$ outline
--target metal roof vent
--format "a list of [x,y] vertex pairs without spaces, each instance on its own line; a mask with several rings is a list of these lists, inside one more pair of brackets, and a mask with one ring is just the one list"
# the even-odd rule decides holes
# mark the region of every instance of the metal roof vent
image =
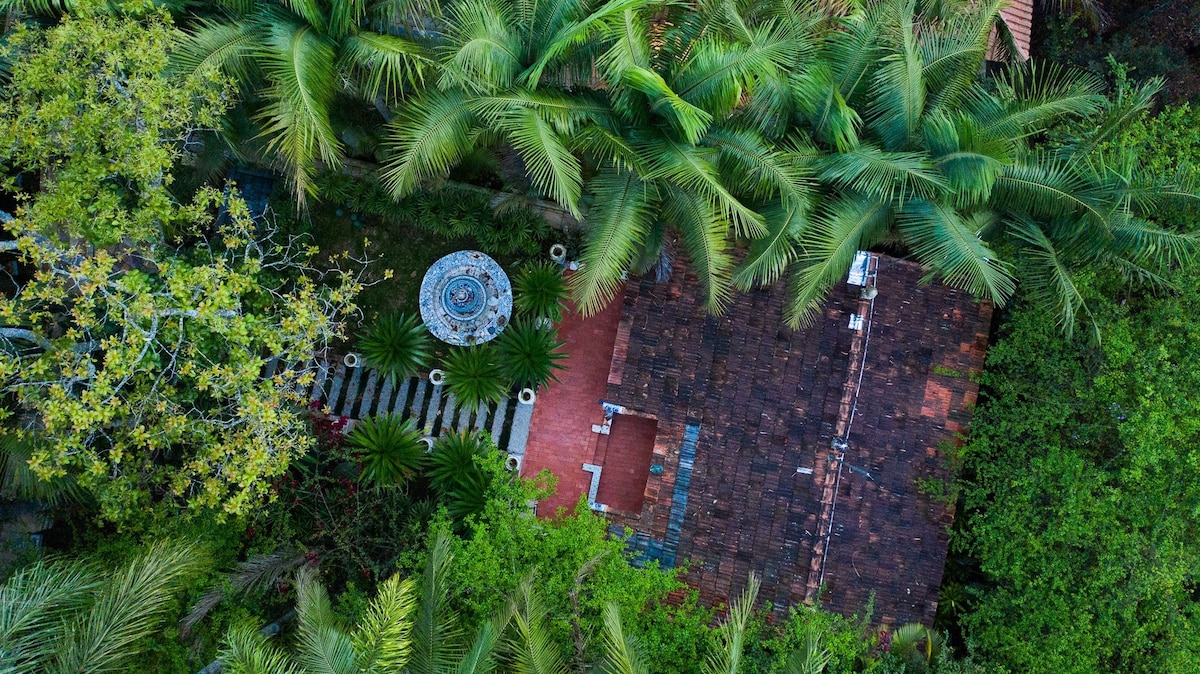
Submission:
[[847,280],[847,284],[857,286],[866,286],[869,272],[870,256],[868,252],[860,250],[856,252],[853,262],[849,270]]

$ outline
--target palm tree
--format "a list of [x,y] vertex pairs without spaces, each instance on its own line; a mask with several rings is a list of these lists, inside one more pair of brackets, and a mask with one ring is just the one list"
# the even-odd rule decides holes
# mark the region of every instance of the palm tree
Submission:
[[[277,154],[291,180],[299,202],[316,191],[313,181],[317,160],[335,169],[342,161],[344,150],[334,120],[335,102],[340,94],[370,102],[385,110],[388,103],[397,99],[407,87],[421,83],[429,60],[427,40],[391,33],[399,30],[398,18],[418,8],[417,3],[355,0],[225,0],[219,3],[227,13],[220,20],[200,18],[176,56],[176,68],[191,74],[215,66],[238,81],[268,151]],[[429,5],[426,11],[437,12],[436,5]]]
[[405,485],[426,463],[426,446],[413,419],[394,414],[386,414],[367,417],[356,422],[346,441],[362,465],[361,478],[370,484],[381,487]]
[[[822,34],[813,59],[793,75],[790,109],[778,106],[777,119],[787,112],[808,138],[792,140],[818,184],[810,200],[779,201],[768,208],[767,235],[756,240],[735,279],[741,288],[772,283],[791,267],[791,297],[786,318],[795,326],[813,320],[828,289],[844,275],[856,251],[887,241],[898,244],[947,283],[1003,305],[1021,280],[1031,296],[1056,310],[1067,333],[1086,308],[1073,276],[1081,268],[1111,267],[1134,279],[1163,283],[1157,270],[1189,259],[1197,240],[1160,227],[1147,220],[1164,201],[1196,198],[1195,189],[1144,175],[1135,158],[1106,156],[1096,149],[1130,116],[1148,105],[1160,83],[1152,82],[1111,102],[1102,95],[1102,83],[1091,75],[1030,66],[1012,67],[989,84],[976,80],[1002,0],[984,3],[884,0],[839,21],[839,29]],[[1031,142],[1054,124],[1074,120],[1086,130],[1059,149],[1036,149]]]
[[160,542],[117,570],[103,570],[88,562],[61,559],[41,560],[19,570],[0,587],[0,674],[37,674],[43,672],[125,672],[149,644],[147,637],[156,634],[173,603],[173,596],[190,576],[204,567],[207,559],[192,546]]
[[768,222],[760,207],[773,199],[803,204],[809,192],[802,156],[789,142],[779,142],[779,120],[762,114],[767,102],[785,99],[789,73],[803,65],[822,16],[815,7],[798,8],[788,1],[745,5],[715,1],[669,6],[654,14],[626,12],[615,44],[596,62],[615,114],[581,131],[582,144],[599,168],[588,187],[594,203],[588,214],[582,270],[571,278],[576,299],[585,313],[594,313],[611,300],[625,272],[670,264],[670,236],[677,235],[699,277],[709,309],[718,313],[728,302],[734,262],[729,250],[732,237],[759,237],[768,233]]
[[583,175],[575,141],[578,128],[609,113],[603,98],[592,88],[592,62],[618,29],[623,15],[643,11],[652,0],[568,0],[556,3],[541,3],[530,0],[462,0],[453,4],[445,19],[437,61],[440,76],[436,84],[411,101],[388,127],[390,152],[382,178],[398,198],[411,193],[421,182],[444,176],[480,145],[514,150],[534,186],[579,217]]

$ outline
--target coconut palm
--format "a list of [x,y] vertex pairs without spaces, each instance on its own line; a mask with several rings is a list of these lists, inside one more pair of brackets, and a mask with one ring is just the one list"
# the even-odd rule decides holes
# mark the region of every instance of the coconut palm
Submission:
[[408,194],[423,181],[443,176],[480,145],[515,151],[534,187],[579,216],[583,181],[582,166],[574,142],[577,129],[594,118],[608,114],[604,99],[590,87],[594,56],[611,38],[625,13],[644,11],[652,0],[568,0],[558,3],[540,3],[527,0],[460,0],[447,11],[438,60],[440,76],[436,84],[406,106],[388,128],[391,154],[382,177],[398,197]]
[[[1144,175],[1134,158],[1103,156],[1095,150],[1128,117],[1148,105],[1159,83],[1153,82],[1110,103],[1102,94],[1102,82],[1090,75],[1028,65],[1010,68],[989,84],[977,80],[1002,0],[981,3],[884,0],[839,21],[839,29],[822,34],[813,59],[792,76],[792,102],[777,107],[776,117],[788,112],[809,138],[793,140],[818,182],[815,199],[773,203],[767,210],[767,235],[756,239],[735,278],[740,288],[770,284],[791,268],[789,323],[802,326],[817,316],[824,294],[845,275],[856,251],[887,241],[905,249],[945,282],[1003,305],[1021,280],[1031,296],[1056,309],[1068,333],[1085,307],[1073,277],[1082,267],[1113,267],[1134,279],[1162,282],[1157,270],[1188,259],[1195,247],[1195,238],[1158,227],[1147,219],[1166,201],[1197,198],[1194,189]],[[1029,142],[1057,122],[1096,119],[1095,127],[1057,150],[1037,149]]]
[[585,313],[594,313],[612,299],[626,272],[670,263],[671,240],[677,237],[699,278],[708,308],[718,313],[729,301],[734,261],[730,248],[734,237],[757,237],[767,234],[767,221],[759,206],[774,199],[803,203],[810,191],[802,157],[789,143],[778,141],[779,120],[760,114],[765,102],[785,98],[789,73],[804,64],[822,16],[814,6],[797,7],[785,1],[747,5],[714,1],[670,6],[653,15],[627,13],[616,41],[596,62],[615,114],[581,131],[581,142],[599,169],[588,185],[593,204],[589,211],[580,271],[571,278],[577,302]]
[[174,603],[174,596],[188,578],[203,568],[207,559],[192,546],[160,542],[130,562],[114,570],[104,570],[88,562],[58,559],[40,560],[15,572],[0,588],[0,672],[7,674],[37,674],[43,672],[126,672],[151,643],[148,638],[156,634]]
[[341,162],[345,151],[334,122],[335,102],[340,94],[375,104],[386,112],[387,103],[396,99],[406,87],[422,82],[429,55],[425,40],[391,33],[399,29],[398,19],[418,3],[394,2],[369,3],[365,0],[229,0],[220,3],[227,14],[220,19],[199,19],[176,57],[176,68],[191,74],[214,65],[238,81],[269,152],[276,153],[292,182],[298,201],[315,191],[313,180],[317,160],[335,169]]

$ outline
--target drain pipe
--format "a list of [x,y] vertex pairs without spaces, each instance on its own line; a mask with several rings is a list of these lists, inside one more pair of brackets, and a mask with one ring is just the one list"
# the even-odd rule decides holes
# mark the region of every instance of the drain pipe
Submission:
[[[838,454],[838,464],[827,532],[823,548],[817,587],[820,588],[824,583],[827,556],[834,526],[837,501],[844,464],[845,454],[849,446],[848,439],[857,409],[857,403],[869,348],[869,342],[873,321],[874,304],[877,293],[877,281],[878,266],[870,276],[870,286],[864,286],[863,294],[869,302],[863,347],[855,390],[848,421],[844,434],[833,440],[832,447]],[[876,291],[867,295],[868,288]]]

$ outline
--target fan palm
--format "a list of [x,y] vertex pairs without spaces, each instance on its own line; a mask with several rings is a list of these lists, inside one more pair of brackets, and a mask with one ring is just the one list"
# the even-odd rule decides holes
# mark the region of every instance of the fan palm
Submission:
[[[1068,333],[1085,307],[1072,276],[1081,267],[1111,266],[1131,277],[1160,282],[1156,269],[1188,259],[1195,247],[1195,239],[1154,225],[1147,219],[1165,201],[1196,198],[1193,189],[1144,175],[1133,158],[1103,156],[1094,149],[1130,115],[1148,105],[1159,83],[1152,82],[1111,103],[1102,94],[1102,83],[1091,75],[1029,66],[1012,67],[988,86],[976,80],[1003,0],[981,3],[884,0],[841,20],[838,30],[822,34],[813,59],[791,76],[791,108],[778,105],[776,115],[787,113],[812,140],[793,140],[820,183],[813,201],[774,202],[767,210],[767,235],[756,239],[735,280],[740,287],[770,284],[791,268],[789,323],[802,326],[814,318],[828,289],[845,275],[856,251],[888,240],[899,244],[943,281],[1003,305],[1021,280],[1032,295],[1056,309]],[[1095,129],[1054,151],[1033,149],[1029,140],[1057,122],[1098,118]]]
[[269,151],[277,154],[292,182],[298,201],[315,192],[313,179],[317,160],[332,168],[340,165],[344,151],[332,117],[337,96],[343,94],[382,105],[397,98],[406,87],[421,83],[429,60],[428,47],[419,39],[395,35],[397,15],[413,3],[387,2],[373,4],[362,0],[248,0],[236,2],[220,2],[229,14],[221,19],[200,19],[176,55],[176,67],[185,72],[196,72],[213,65],[237,79],[255,112],[254,118]]
[[160,542],[117,570],[105,571],[84,561],[40,560],[16,572],[0,588],[0,672],[7,674],[36,674],[42,672],[127,672],[135,659],[150,645],[148,638],[156,633],[174,604],[173,596],[188,578],[205,566],[206,558],[191,546]]
[[347,443],[357,455],[362,464],[362,479],[378,486],[399,486],[405,483],[422,468],[426,459],[426,447],[413,420],[395,414],[368,417],[357,421],[347,439]]

